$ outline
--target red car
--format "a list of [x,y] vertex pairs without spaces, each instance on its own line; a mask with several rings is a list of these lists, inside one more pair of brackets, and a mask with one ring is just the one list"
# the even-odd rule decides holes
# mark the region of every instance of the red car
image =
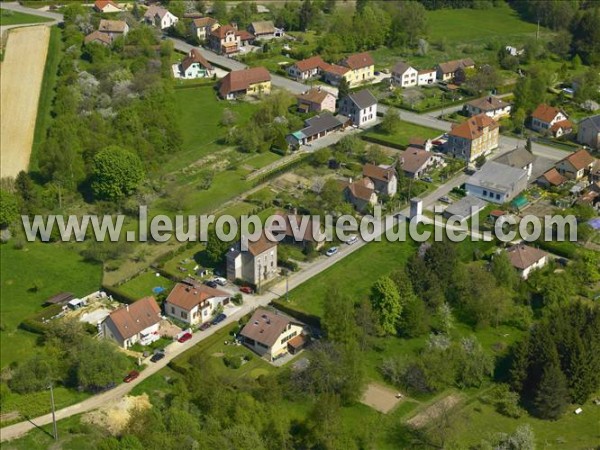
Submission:
[[123,381],[126,383],[128,383],[134,380],[140,376],[139,372],[135,370],[133,370],[125,377]]
[[239,288],[240,292],[247,294],[252,294],[253,292],[252,288],[248,286],[243,286]]
[[188,332],[188,333],[183,334],[178,340],[178,342],[183,343],[191,339],[192,338],[192,334]]

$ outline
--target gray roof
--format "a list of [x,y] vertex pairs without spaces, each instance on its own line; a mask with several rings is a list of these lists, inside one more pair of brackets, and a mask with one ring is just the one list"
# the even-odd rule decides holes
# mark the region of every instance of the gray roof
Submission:
[[348,97],[355,105],[361,109],[364,109],[377,104],[377,100],[371,93],[367,88],[358,92],[353,93],[348,95]]
[[512,190],[515,184],[517,184],[523,177],[527,178],[527,172],[520,168],[511,167],[494,161],[488,161],[474,174],[466,181],[466,184],[497,190],[504,191]]
[[[454,215],[464,218],[468,218],[474,213],[478,212],[485,207],[488,203],[483,200],[473,196],[468,195],[453,204],[449,206],[445,209],[444,214],[447,217]],[[473,212],[473,207],[475,209]]]
[[403,74],[411,67],[408,63],[404,62],[398,62],[394,67],[392,70],[392,73]]
[[319,133],[339,127],[344,124],[347,119],[343,116],[334,116],[328,112],[313,117],[306,120],[305,123],[306,127],[299,131],[304,137],[308,137],[316,135]]
[[498,163],[513,167],[523,168],[531,164],[535,161],[535,156],[530,152],[524,148],[517,148],[505,154],[498,157],[493,161]]
[[596,116],[592,116],[582,119],[579,123],[580,126],[584,124],[587,125],[593,125],[596,129],[600,131],[600,115],[594,115]]

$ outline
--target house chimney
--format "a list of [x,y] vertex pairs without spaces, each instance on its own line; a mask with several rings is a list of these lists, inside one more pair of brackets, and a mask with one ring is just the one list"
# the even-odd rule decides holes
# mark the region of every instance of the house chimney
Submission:
[[128,313],[129,311],[129,304],[126,304],[126,309]]
[[352,184],[353,182],[353,178],[351,177],[349,177],[349,183]]

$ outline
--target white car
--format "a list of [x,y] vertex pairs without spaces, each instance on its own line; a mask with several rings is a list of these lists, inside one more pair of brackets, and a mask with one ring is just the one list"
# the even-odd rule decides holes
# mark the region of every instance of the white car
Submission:
[[358,237],[355,235],[353,235],[349,237],[349,238],[346,242],[346,244],[351,245],[356,244],[354,243],[358,242]]
[[227,284],[227,280],[225,278],[221,277],[215,277],[213,280],[213,281],[222,286],[225,286]]
[[336,254],[338,251],[339,250],[338,247],[332,247],[326,251],[326,256],[330,257]]

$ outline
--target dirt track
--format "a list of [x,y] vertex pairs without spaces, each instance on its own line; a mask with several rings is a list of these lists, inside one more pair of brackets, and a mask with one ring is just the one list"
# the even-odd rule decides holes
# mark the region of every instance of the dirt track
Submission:
[[1,65],[1,77],[0,156],[0,173],[2,177],[15,176],[22,170],[27,169],[31,152],[39,98],[48,48],[50,32],[49,27],[42,25],[14,29],[9,32],[4,59]]

